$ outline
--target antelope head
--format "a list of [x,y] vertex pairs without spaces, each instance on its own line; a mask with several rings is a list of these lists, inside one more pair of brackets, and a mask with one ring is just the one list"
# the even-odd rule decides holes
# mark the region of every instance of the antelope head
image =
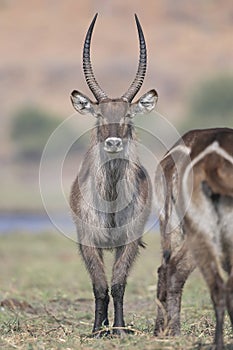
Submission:
[[71,100],[74,107],[79,113],[93,116],[97,118],[98,138],[98,142],[102,142],[104,150],[109,153],[117,153],[123,150],[125,142],[132,138],[132,124],[133,117],[137,114],[143,114],[154,110],[158,97],[156,90],[151,90],[140,97],[136,102],[132,102],[142,85],[145,76],[147,64],[147,58],[146,45],[142,29],[136,14],[135,18],[138,32],[140,48],[140,53],[138,69],[135,78],[126,92],[119,98],[109,98],[96,81],[92,68],[90,57],[90,47],[93,30],[97,17],[97,13],[91,23],[86,36],[83,51],[83,68],[86,82],[96,99],[96,102],[91,101],[87,96],[76,90],[71,93]]

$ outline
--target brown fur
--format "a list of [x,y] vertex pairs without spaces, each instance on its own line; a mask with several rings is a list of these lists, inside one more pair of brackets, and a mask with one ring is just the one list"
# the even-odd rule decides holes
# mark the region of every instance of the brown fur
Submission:
[[[187,133],[172,148],[173,152],[162,160],[161,165],[156,174],[156,193],[160,205],[165,201],[164,209],[160,214],[160,221],[162,241],[163,257],[159,273],[157,296],[160,302],[155,327],[155,335],[164,334],[176,335],[180,333],[180,307],[183,287],[187,278],[197,263],[200,268],[209,287],[216,312],[217,322],[215,343],[218,349],[222,349],[222,317],[225,303],[232,321],[233,311],[232,306],[233,287],[232,283],[233,241],[230,237],[230,232],[233,220],[233,199],[232,195],[233,183],[233,166],[224,158],[213,151],[195,164],[195,162],[206,148],[215,143],[232,157],[233,153],[233,129],[218,129],[194,130]],[[193,174],[192,167],[187,180],[187,186],[188,190],[192,189],[191,203],[188,207],[188,193],[184,192],[185,201],[182,194],[184,187],[183,180],[190,161],[194,162]],[[226,269],[229,275],[228,281],[224,282],[222,278],[222,265]],[[183,144],[186,153],[176,147]],[[162,185],[164,192],[160,189]],[[190,154],[186,151],[190,149]]]

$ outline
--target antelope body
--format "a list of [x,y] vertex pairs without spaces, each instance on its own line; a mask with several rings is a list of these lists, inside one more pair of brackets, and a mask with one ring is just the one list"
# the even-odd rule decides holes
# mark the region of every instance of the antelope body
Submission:
[[[186,133],[169,152],[161,162],[156,174],[155,184],[160,210],[164,202],[164,208],[160,212],[160,222],[163,256],[162,263],[158,271],[158,282],[157,297],[159,301],[158,311],[154,334],[178,335],[180,331],[180,313],[182,290],[186,280],[197,264],[209,288],[216,316],[215,349],[219,350],[223,349],[223,321],[225,309],[227,310],[233,326],[233,130],[226,128],[214,128],[216,129],[194,130]],[[224,269],[227,274],[227,278],[223,273]]]
[[72,92],[71,97],[74,108],[82,114],[88,114],[96,117],[96,125],[92,131],[90,146],[86,154],[79,173],[72,187],[70,201],[74,219],[77,229],[80,252],[91,277],[95,299],[95,317],[93,332],[98,336],[106,333],[101,327],[109,325],[108,316],[109,293],[107,280],[104,269],[103,249],[115,249],[115,259],[112,270],[111,290],[114,306],[114,316],[113,331],[116,335],[126,331],[123,313],[123,300],[128,273],[138,253],[139,247],[144,245],[141,239],[146,221],[150,211],[152,190],[149,179],[145,170],[139,161],[135,144],[136,138],[133,122],[133,117],[138,113],[145,113],[151,111],[155,106],[158,94],[152,89],[133,104],[132,101],[142,84],[145,75],[147,58],[145,41],[141,27],[137,17],[135,16],[139,36],[140,48],[140,59],[137,73],[135,78],[128,90],[121,98],[110,99],[98,84],[93,73],[90,58],[90,45],[93,29],[96,19],[96,14],[90,26],[85,39],[83,54],[83,65],[86,82],[96,98],[96,102],[92,102],[89,98],[76,90]]

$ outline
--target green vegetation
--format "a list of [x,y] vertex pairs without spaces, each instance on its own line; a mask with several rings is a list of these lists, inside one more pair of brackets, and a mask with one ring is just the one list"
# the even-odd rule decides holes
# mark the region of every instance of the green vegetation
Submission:
[[185,129],[198,128],[224,126],[229,127],[233,127],[233,76],[218,76],[202,82],[196,89],[193,93],[190,99],[188,106],[188,122],[184,125]]
[[[62,121],[62,120],[58,118],[36,106],[29,105],[21,108],[13,115],[13,120],[11,128],[11,138],[15,145],[16,156],[23,160],[29,160],[38,161],[40,158],[44,147],[49,137]],[[63,134],[64,138],[69,137],[72,131],[64,127],[64,131]],[[59,145],[61,147],[62,143],[62,139]]]
[[55,128],[59,125],[60,121],[41,109],[35,106],[25,106],[20,109],[14,114],[13,119],[12,126],[11,135],[16,147],[17,151],[16,150],[17,156],[21,157],[26,160],[36,160],[40,159],[43,149],[48,138]]
[[[159,235],[150,233],[146,235],[147,248],[142,251],[129,278],[126,294],[125,313],[126,322],[136,331],[136,335],[131,335],[121,338],[91,339],[91,333],[94,308],[91,284],[82,262],[78,254],[75,243],[58,234],[51,233],[38,235],[14,234],[0,237],[1,294],[0,323],[0,348],[5,349],[25,349],[29,350],[56,349],[101,349],[105,350],[112,349],[140,349],[151,350],[162,349],[166,350],[175,349],[180,350],[209,349],[212,341],[215,323],[212,307],[206,287],[198,271],[194,271],[185,288],[182,311],[182,337],[172,338],[153,338],[153,328],[155,315],[156,273],[160,258]],[[228,345],[227,349],[231,349],[232,335],[229,321],[226,317],[225,328],[225,340]],[[111,266],[112,253],[106,252],[107,266]],[[112,303],[110,303],[110,322],[113,318],[112,309]],[[112,272],[107,268],[108,275]]]

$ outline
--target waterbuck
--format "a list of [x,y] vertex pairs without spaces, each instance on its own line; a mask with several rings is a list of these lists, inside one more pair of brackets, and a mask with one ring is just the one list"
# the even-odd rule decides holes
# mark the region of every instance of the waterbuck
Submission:
[[[177,336],[180,332],[180,312],[182,289],[191,271],[198,265],[209,288],[216,315],[215,348],[219,350],[223,348],[223,320],[225,308],[227,309],[233,326],[233,234],[232,230],[233,220],[233,129],[223,128],[212,128],[214,129],[194,130],[186,133],[163,158],[157,171],[155,181],[157,198],[160,209],[160,223],[163,255],[162,264],[158,271],[158,287],[157,291],[158,305],[158,312],[155,327],[155,335],[164,334]],[[229,277],[224,277],[224,269]]]
[[96,117],[96,126],[92,129],[91,142],[71,191],[70,203],[77,229],[78,240],[81,254],[91,277],[95,299],[95,316],[93,332],[97,336],[107,334],[101,327],[109,325],[108,316],[109,292],[104,268],[103,249],[115,249],[115,259],[112,271],[111,290],[114,306],[114,314],[113,333],[120,335],[127,331],[123,316],[123,300],[128,273],[138,253],[139,246],[144,246],[141,237],[150,211],[152,191],[150,181],[145,170],[139,162],[136,146],[136,137],[133,122],[133,118],[136,114],[150,112],[155,106],[157,99],[156,91],[152,90],[145,94],[136,102],[131,102],[141,87],[144,79],[147,63],[146,44],[140,23],[136,15],[135,16],[139,38],[140,50],[140,58],[136,76],[126,93],[119,98],[110,99],[98,84],[93,73],[90,57],[90,46],[93,29],[97,18],[97,13],[90,26],[86,35],[83,52],[83,68],[86,81],[97,102],[92,102],[89,98],[76,90],[72,92],[71,99],[73,106],[79,113],[91,115]]

